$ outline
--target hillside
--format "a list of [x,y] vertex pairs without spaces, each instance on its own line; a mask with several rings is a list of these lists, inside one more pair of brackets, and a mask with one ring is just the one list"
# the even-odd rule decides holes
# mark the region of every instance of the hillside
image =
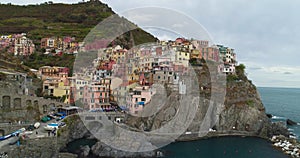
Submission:
[[[7,4],[0,4],[0,34],[27,33],[28,37],[34,40],[35,44],[39,45],[40,39],[44,37],[55,36],[74,36],[78,42],[83,40],[86,35],[90,32],[90,30],[103,20],[108,17],[115,14],[110,7],[96,0],[93,0],[88,2],[82,2],[75,4],[63,4],[59,3],[55,4],[47,2],[42,4],[36,5],[32,5],[22,6]],[[140,29],[132,30],[133,37],[136,45],[148,42],[153,42],[157,40],[150,34]],[[128,39],[129,34],[128,33],[123,36],[125,37],[120,37],[120,41],[122,41],[125,46],[128,45],[125,41]]]
[[[56,36],[56,37],[69,36],[75,37],[76,41],[79,42],[83,41],[86,36],[95,26],[106,18],[112,15],[115,15],[111,8],[97,0],[93,0],[88,2],[82,2],[75,4],[65,4],[59,3],[55,4],[47,2],[42,4],[22,6],[7,4],[0,4],[0,33],[5,35],[9,34],[26,33],[28,38],[32,39],[37,48],[37,52],[41,51],[39,48],[41,38]],[[64,55],[61,57],[56,56],[52,57],[38,53],[36,53],[29,57],[20,57],[16,58],[2,50],[0,54],[2,60],[1,69],[8,69],[18,71],[29,71],[28,67],[36,69],[44,65],[57,66],[64,66],[69,67],[72,71],[73,64],[75,57],[71,55]],[[135,45],[150,42],[154,42],[157,40],[155,37],[139,28],[123,34],[113,41],[113,43],[122,45],[128,49],[132,47],[134,42]],[[20,65],[22,60],[26,66]]]

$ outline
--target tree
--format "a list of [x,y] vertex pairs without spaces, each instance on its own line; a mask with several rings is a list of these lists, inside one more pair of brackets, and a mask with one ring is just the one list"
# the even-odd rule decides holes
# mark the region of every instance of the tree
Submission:
[[241,65],[236,66],[236,73],[239,79],[243,80],[244,81],[248,80],[247,79],[247,78],[245,74],[245,68],[246,68],[244,64],[239,64]]

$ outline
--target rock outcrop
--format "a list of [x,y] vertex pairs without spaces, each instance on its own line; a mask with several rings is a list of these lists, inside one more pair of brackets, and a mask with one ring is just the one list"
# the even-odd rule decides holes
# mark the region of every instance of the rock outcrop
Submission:
[[[193,133],[189,136],[184,135],[184,139],[188,140],[193,138],[196,139],[208,133],[209,129],[216,129],[216,134],[210,134],[210,136],[216,136],[221,133],[222,135],[231,134],[231,135],[243,133],[245,135],[258,136],[266,138],[270,137],[274,134],[278,134],[287,135],[286,128],[277,124],[272,123],[266,114],[265,109],[255,86],[243,74],[239,74],[243,77],[237,76],[242,79],[228,80],[227,81],[225,88],[221,86],[212,86],[216,81],[210,76],[216,72],[209,71],[207,67],[203,65],[203,68],[195,68],[195,71],[198,75],[200,95],[200,101],[198,105],[197,111],[193,120],[190,124],[186,131]],[[179,97],[180,96],[169,96],[170,100],[163,109],[156,114],[147,118],[131,117],[126,122],[131,126],[141,130],[148,129],[157,129],[174,118],[175,114],[183,112],[178,110],[178,105],[177,101]],[[212,95],[213,90],[217,92],[217,95],[222,95],[222,93],[226,93],[225,97],[225,101]],[[207,132],[202,135],[195,135],[195,133],[199,133],[206,130]]]
[[286,122],[287,124],[288,125],[292,125],[290,126],[297,125],[297,122],[295,122],[289,119],[288,118]]

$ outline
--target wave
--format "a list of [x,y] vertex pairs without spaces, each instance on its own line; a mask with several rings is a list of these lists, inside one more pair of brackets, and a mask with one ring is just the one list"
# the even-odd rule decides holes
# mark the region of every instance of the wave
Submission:
[[276,116],[272,116],[272,119],[287,119],[284,117]]
[[294,129],[290,128],[288,128],[288,131],[294,131]]

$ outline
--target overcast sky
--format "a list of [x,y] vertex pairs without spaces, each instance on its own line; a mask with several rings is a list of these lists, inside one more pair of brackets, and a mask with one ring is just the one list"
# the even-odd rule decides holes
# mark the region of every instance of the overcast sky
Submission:
[[[237,54],[239,63],[245,63],[246,69],[248,76],[257,86],[264,87],[300,87],[300,68],[299,59],[300,53],[298,45],[300,45],[300,16],[300,1],[296,0],[275,1],[273,0],[208,0],[183,0],[179,1],[173,0],[103,0],[102,2],[107,3],[116,12],[123,15],[124,11],[139,7],[149,7],[147,6],[169,8],[178,11],[192,18],[203,26],[209,33],[215,43],[225,45],[234,48]],[[45,2],[46,1],[28,0],[15,0],[9,1],[5,0],[0,3],[27,4],[33,4]],[[163,38],[167,38],[172,36],[150,29],[146,29],[156,36]],[[79,1],[65,0],[52,0],[55,2],[75,3]],[[132,22],[139,24],[137,21]]]

